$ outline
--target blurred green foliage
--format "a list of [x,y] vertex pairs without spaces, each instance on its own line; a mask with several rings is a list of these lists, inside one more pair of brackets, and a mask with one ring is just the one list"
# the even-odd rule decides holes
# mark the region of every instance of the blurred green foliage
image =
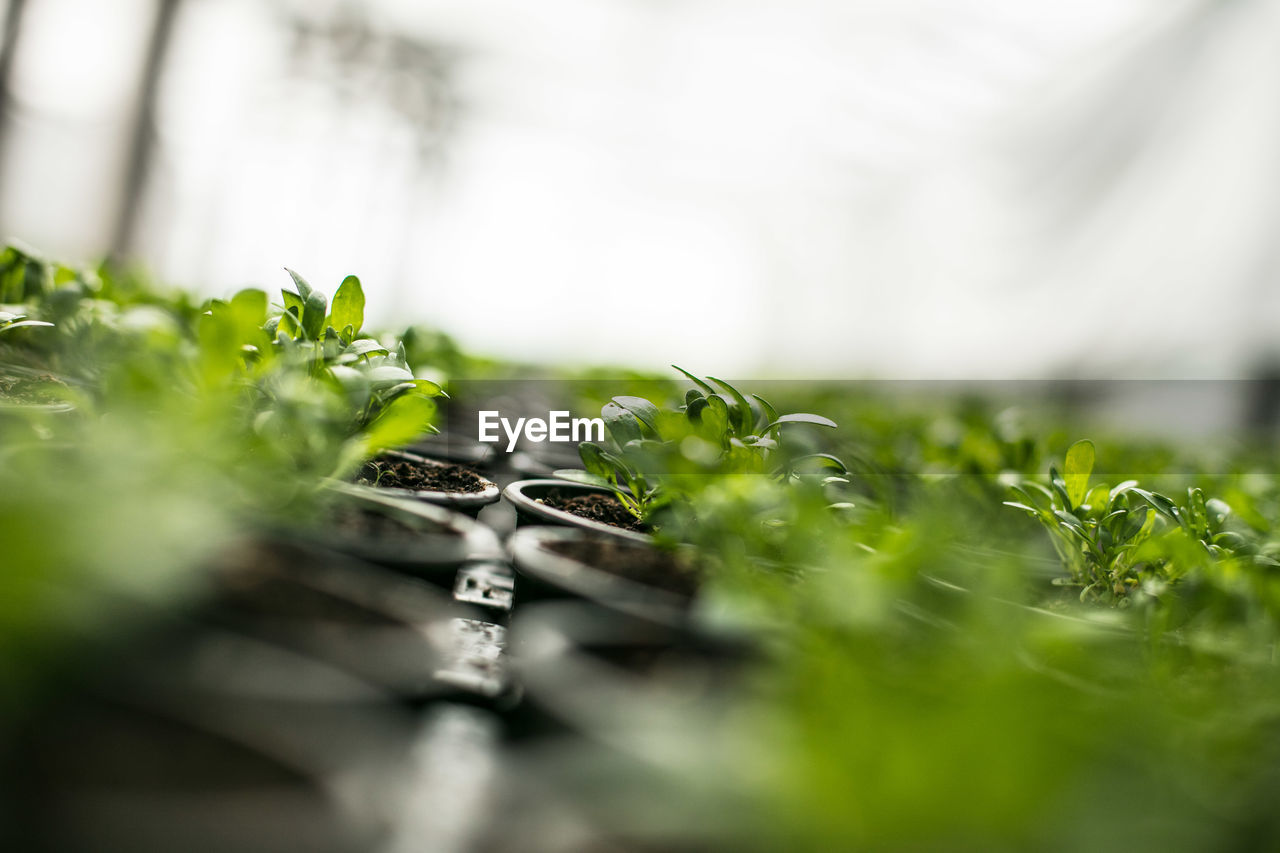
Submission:
[[[1232,444],[1187,448],[1094,429],[1046,399],[1025,407],[930,392],[913,397],[815,384],[768,393],[773,409],[721,382],[629,375],[620,382],[587,368],[570,392],[613,405],[612,462],[591,473],[623,486],[637,475],[664,484],[663,536],[701,549],[709,575],[694,616],[702,626],[749,635],[761,651],[740,692],[713,715],[690,709],[672,758],[651,759],[677,830],[725,848],[768,850],[1280,850],[1280,680],[1276,652],[1280,589],[1275,533],[1280,501],[1273,447]],[[453,375],[500,375],[505,367],[468,356],[446,337],[422,328],[397,336],[363,333],[363,289],[352,276],[329,298],[296,275],[277,305],[260,289],[202,303],[126,269],[73,269],[14,246],[0,252],[0,312],[35,323],[0,332],[0,373],[40,387],[46,402],[0,398],[0,679],[4,712],[23,710],[66,669],[90,667],[98,650],[201,596],[201,561],[245,529],[308,516],[323,480],[430,428],[435,396]],[[778,411],[821,412],[839,429],[778,426]]]
[[[0,676],[6,686],[2,701],[17,708],[61,666],[86,666],[97,650],[144,627],[145,615],[175,611],[201,592],[200,563],[235,534],[305,513],[324,478],[344,475],[381,449],[406,444],[431,429],[438,386],[411,374],[402,354],[360,336],[364,300],[358,280],[350,278],[339,288],[330,312],[327,299],[298,276],[274,309],[263,290],[247,290],[197,306],[184,292],[165,293],[139,274],[116,270],[76,270],[13,246],[0,254],[0,292],[9,300],[0,310],[51,325],[17,327],[3,336],[2,375],[22,377],[24,394],[0,399]],[[34,405],[27,398],[33,386],[47,398]]]

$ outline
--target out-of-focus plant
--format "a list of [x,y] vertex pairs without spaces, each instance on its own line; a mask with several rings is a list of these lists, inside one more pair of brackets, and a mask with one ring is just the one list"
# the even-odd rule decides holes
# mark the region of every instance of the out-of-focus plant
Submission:
[[0,531],[5,565],[0,602],[0,672],[7,687],[3,702],[21,703],[27,688],[74,644],[93,637],[95,647],[128,634],[127,625],[146,622],[137,609],[176,607],[200,591],[199,563],[213,550],[253,526],[307,515],[324,477],[345,471],[379,449],[410,441],[429,428],[437,386],[417,379],[405,368],[403,354],[362,336],[363,294],[357,279],[346,280],[331,303],[302,282],[275,312],[263,290],[244,290],[227,299],[195,303],[186,292],[161,290],[142,274],[117,268],[81,270],[50,262],[23,248],[0,251],[0,280],[7,330],[0,332],[0,359],[15,377],[53,375],[78,411],[71,416],[36,407],[11,407],[0,419]]
[[403,344],[394,351],[372,337],[363,337],[365,298],[360,280],[352,275],[343,280],[330,303],[325,294],[290,269],[296,290],[281,290],[283,304],[272,309],[263,290],[244,289],[228,300],[211,300],[198,323],[201,373],[205,381],[243,383],[252,399],[253,426],[258,432],[276,434],[282,442],[298,444],[309,458],[329,458],[334,474],[348,471],[378,451],[409,442],[434,429],[435,405],[432,398],[442,393],[439,384],[415,377],[407,365]]
[[9,245],[0,250],[0,303],[17,304],[40,298],[46,294],[51,286],[54,274],[54,266],[27,248],[16,245]]
[[24,314],[0,311],[0,334],[13,331],[25,327],[53,327],[54,324],[48,322],[30,319]]

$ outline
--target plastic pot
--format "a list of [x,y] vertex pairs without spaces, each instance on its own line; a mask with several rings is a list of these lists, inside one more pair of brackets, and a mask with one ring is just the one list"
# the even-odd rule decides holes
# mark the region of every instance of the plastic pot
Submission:
[[44,388],[42,384],[46,379],[59,383],[69,390],[76,384],[71,380],[42,371],[18,365],[0,365],[0,414],[28,414],[32,413],[57,414],[75,411],[75,405],[56,394],[32,394],[19,388],[16,397],[5,392],[11,385],[23,383],[32,383],[38,388]]
[[581,458],[575,448],[560,444],[547,443],[543,445],[527,445],[510,454],[508,462],[512,470],[522,478],[539,479],[552,478],[557,469],[576,469],[582,466]]
[[[717,703],[725,700],[742,664],[750,659],[753,651],[741,641],[719,636],[688,625],[665,625],[612,613],[577,602],[545,602],[518,612],[512,627],[512,653],[516,673],[523,686],[526,702],[515,722],[556,726],[551,731],[574,731],[617,746],[650,761],[654,756],[646,742],[650,737],[669,738],[673,732],[697,730],[688,725],[688,715],[714,717]],[[523,735],[540,733],[526,730]]]
[[450,694],[452,687],[442,684],[434,675],[450,663],[450,623],[457,618],[477,615],[449,599],[443,591],[401,574],[298,543],[249,540],[222,553],[211,567],[212,601],[204,616],[210,622],[326,662],[397,696],[417,702]]
[[[475,492],[462,492],[402,489],[379,486],[365,486],[387,496],[409,498],[462,512],[473,517],[477,515],[482,508],[498,501],[502,495],[498,485],[481,476],[483,488]],[[391,451],[381,455],[385,458],[408,461],[420,466],[441,468],[450,467],[450,463],[443,462],[425,457],[419,454],[400,451]]]
[[542,502],[554,489],[568,496],[587,495],[612,495],[608,489],[556,479],[523,480],[510,484],[503,491],[503,496],[517,509],[517,526],[536,525],[566,526],[589,532],[603,533],[634,541],[647,543],[652,540],[649,534],[623,529],[589,519],[549,506]]
[[90,690],[75,690],[32,720],[5,772],[22,779],[19,826],[8,828],[18,837],[10,849],[48,849],[84,851],[263,851],[285,849],[352,851],[372,849],[399,807],[393,783],[415,736],[415,717],[380,690],[328,664],[257,640],[204,626],[188,625],[136,648],[97,678]]
[[[384,490],[345,484],[333,484],[340,496],[333,510],[334,515],[319,529],[305,533],[307,540],[359,559],[419,577],[446,588],[453,585],[457,568],[468,561],[502,559],[503,551],[496,535],[489,528],[458,512],[420,501],[384,494]],[[333,523],[346,520],[347,527]]]
[[[648,579],[664,569],[665,556],[649,543],[570,528],[530,526],[517,530],[508,541],[517,576],[516,593],[517,608],[523,603],[544,599],[569,598],[584,600],[616,612],[665,624],[680,624],[686,621],[697,588],[687,575],[677,572],[659,584]],[[589,557],[574,556],[574,550],[600,555]]]

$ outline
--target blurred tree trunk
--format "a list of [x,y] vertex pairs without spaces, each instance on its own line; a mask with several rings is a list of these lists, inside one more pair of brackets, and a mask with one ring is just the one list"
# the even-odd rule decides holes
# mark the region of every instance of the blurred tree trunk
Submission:
[[0,42],[0,168],[3,164],[5,146],[11,110],[10,79],[27,0],[9,0],[5,9],[3,36]]
[[154,148],[156,120],[156,105],[167,56],[181,0],[159,0],[148,40],[138,99],[129,132],[129,138],[120,195],[120,205],[117,213],[110,254],[111,262],[118,263],[127,258],[133,246],[145,196],[148,172]]

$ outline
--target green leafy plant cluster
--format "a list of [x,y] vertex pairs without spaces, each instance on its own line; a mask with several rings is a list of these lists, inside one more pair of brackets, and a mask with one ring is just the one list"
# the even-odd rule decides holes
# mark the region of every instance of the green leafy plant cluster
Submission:
[[415,378],[399,348],[384,345],[364,331],[364,293],[357,278],[346,278],[331,300],[297,276],[276,307],[262,289],[245,289],[226,299],[195,300],[185,291],[162,288],[138,271],[111,266],[83,269],[49,261],[22,247],[0,250],[0,393],[18,392],[0,408],[0,532],[5,570],[0,580],[0,671],[15,703],[43,669],[40,663],[75,636],[110,634],[119,607],[178,607],[199,589],[199,561],[230,538],[265,525],[296,525],[324,500],[326,478],[346,475],[379,451],[411,441],[432,428],[438,385]]
[[210,300],[198,326],[203,364],[214,382],[239,381],[251,389],[254,428],[284,435],[306,433],[349,438],[335,460],[335,471],[348,471],[378,450],[402,445],[434,429],[435,397],[443,392],[438,383],[416,377],[409,368],[402,345],[394,350],[372,337],[363,336],[365,298],[359,278],[349,275],[335,291],[331,304],[326,295],[290,269],[295,290],[281,290],[282,304],[270,307],[266,292],[254,289],[241,290],[229,300]]
[[836,429],[835,421],[810,413],[779,414],[769,402],[758,395],[746,396],[731,384],[716,378],[702,379],[676,366],[695,386],[685,394],[683,405],[662,409],[646,398],[627,395],[614,396],[600,411],[607,433],[606,443],[581,442],[579,451],[585,470],[560,470],[555,473],[565,479],[611,489],[619,502],[638,518],[648,521],[679,493],[687,497],[708,477],[747,473],[762,474],[781,480],[799,479],[818,471],[847,472],[844,463],[831,453],[794,453],[781,428],[789,424],[807,424]]
[[55,275],[55,266],[26,248],[15,245],[9,245],[0,250],[0,303],[15,304],[43,297],[51,288]]
[[[748,685],[676,705],[658,666],[631,685],[657,701],[634,703],[637,722],[610,720],[610,742],[644,754],[644,777],[602,787],[597,765],[583,771],[583,823],[630,815],[667,833],[640,846],[742,849],[1201,850],[1277,848],[1280,738],[1280,575],[1275,538],[1280,502],[1274,447],[1225,448],[1210,462],[1203,450],[1107,436],[1110,470],[1165,472],[1172,458],[1187,463],[1185,476],[1112,484],[1097,474],[1092,443],[1076,443],[1046,479],[1032,476],[1076,424],[1018,425],[995,405],[942,397],[913,404],[840,385],[767,393],[779,406],[717,379],[691,376],[683,394],[584,368],[608,426],[606,440],[580,448],[585,470],[563,476],[612,488],[627,507],[706,558],[706,580],[688,617],[699,632],[731,631],[752,641]],[[13,330],[0,332],[0,362],[25,379],[55,375],[74,412],[19,405],[0,414],[0,722],[36,707],[36,688],[131,629],[184,622],[202,598],[200,562],[238,538],[273,526],[323,523],[322,483],[378,448],[414,438],[431,419],[441,351],[455,364],[476,363],[438,339],[374,335],[365,328],[361,282],[350,276],[329,297],[296,276],[279,301],[255,288],[213,301],[162,287],[135,270],[70,268],[17,248],[0,251],[0,299]],[[591,762],[544,754],[559,784]],[[1003,507],[995,486],[1016,476],[1015,506],[1036,524]],[[1049,573],[1065,579],[1077,597],[1034,582]],[[704,680],[693,670],[674,683],[683,696]],[[655,709],[673,714],[655,741]],[[857,509],[831,510],[843,494]]]
[[1189,487],[1182,503],[1164,494],[1141,488],[1136,480],[1127,480],[1112,486],[1090,483],[1096,457],[1093,442],[1082,439],[1068,448],[1061,473],[1051,466],[1047,485],[1028,479],[1011,488],[1021,500],[1005,503],[1042,522],[1069,576],[1065,582],[1080,588],[1081,597],[1121,602],[1138,589],[1154,595],[1197,568],[1226,560],[1247,559],[1252,565],[1269,568],[1280,567],[1243,524],[1233,524],[1231,507],[1219,498],[1208,497],[1201,488]]

